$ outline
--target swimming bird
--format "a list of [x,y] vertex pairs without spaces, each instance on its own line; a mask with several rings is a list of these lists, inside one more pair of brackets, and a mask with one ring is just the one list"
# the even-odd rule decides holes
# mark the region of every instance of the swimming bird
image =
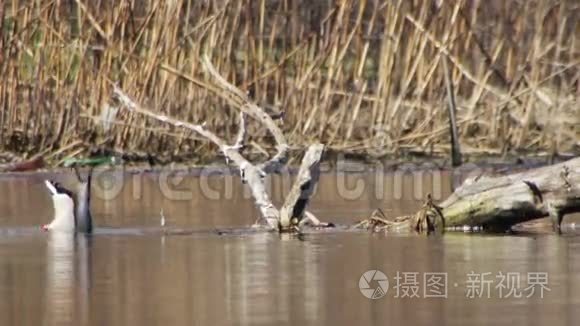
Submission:
[[54,218],[50,224],[43,225],[42,229],[47,231],[50,230],[55,231],[92,233],[92,217],[90,211],[90,200],[91,172],[90,170],[86,180],[83,181],[77,169],[75,170],[78,181],[77,191],[76,194],[56,182],[49,180],[45,180],[45,184],[49,191],[53,202],[54,214]]

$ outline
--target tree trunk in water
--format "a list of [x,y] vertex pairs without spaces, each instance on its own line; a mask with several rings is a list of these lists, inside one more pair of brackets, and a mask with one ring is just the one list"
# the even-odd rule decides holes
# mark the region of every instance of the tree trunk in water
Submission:
[[516,224],[523,222],[548,216],[552,219],[553,228],[559,232],[561,223],[566,214],[580,212],[580,157],[565,162],[514,174],[496,177],[490,177],[482,176],[467,180],[448,198],[438,206],[429,201],[416,215],[398,218],[394,221],[383,221],[379,218],[375,218],[375,224],[370,224],[376,227],[376,221],[381,221],[381,228],[387,231],[398,232],[402,230],[431,231],[436,229],[465,226],[480,226],[486,228],[499,228],[506,229]]

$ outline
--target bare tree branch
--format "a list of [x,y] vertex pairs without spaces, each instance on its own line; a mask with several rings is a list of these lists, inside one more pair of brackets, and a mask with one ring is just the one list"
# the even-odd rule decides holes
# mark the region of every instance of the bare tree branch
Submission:
[[[287,162],[287,159],[289,147],[286,139],[284,135],[273,118],[260,107],[252,102],[243,92],[222,77],[210,61],[207,56],[203,56],[202,62],[204,66],[220,87],[227,92],[219,94],[226,99],[239,104],[241,111],[251,116],[263,124],[273,136],[276,142],[277,153],[268,161],[260,164],[259,169],[267,173],[275,172]],[[237,97],[232,101],[231,95]]]
[[155,113],[142,107],[135,102],[119,88],[115,86],[114,93],[125,108],[133,112],[141,114],[162,122],[170,124],[176,127],[182,127],[194,131],[217,145],[227,158],[233,162],[239,167],[241,172],[250,188],[263,217],[270,228],[278,228],[279,211],[272,203],[267,193],[263,180],[264,172],[257,168],[244,158],[234,146],[229,146],[225,141],[203,126],[180,121],[176,119],[163,115]]
[[[246,124],[245,115],[244,113],[240,111],[239,114],[239,127],[235,142],[232,146],[227,146],[227,149],[231,149],[239,151],[240,150],[244,148],[244,144],[247,132],[246,128]],[[243,173],[244,172],[240,170],[240,174],[243,182],[244,181],[245,183],[245,178]],[[227,156],[226,157],[226,163],[229,164],[229,160]]]
[[[115,86],[114,90],[114,94],[121,103],[124,104],[125,108],[137,113],[147,116],[156,120],[170,124],[176,127],[183,127],[191,130],[206,138],[222,149],[227,146],[226,142],[209,130],[205,129],[204,125],[198,125],[185,122],[163,115],[151,111],[143,108],[122,91],[119,87]],[[227,156],[228,153],[223,153]]]
[[241,112],[239,114],[239,128],[238,133],[236,137],[236,140],[233,146],[238,150],[243,148],[245,140],[247,133],[245,117],[245,113]]
[[[126,109],[175,126],[189,129],[208,139],[220,148],[227,160],[235,163],[239,168],[242,179],[250,188],[263,217],[271,229],[278,229],[289,230],[291,218],[297,218],[296,227],[301,220],[315,185],[318,181],[319,166],[324,146],[320,144],[314,144],[309,147],[304,157],[295,183],[282,209],[283,214],[273,205],[268,195],[264,182],[264,177],[269,173],[277,170],[287,162],[288,151],[289,147],[285,137],[273,118],[260,107],[252,102],[243,92],[223,78],[205,56],[202,61],[203,65],[216,81],[223,91],[219,95],[238,106],[240,110],[239,129],[234,144],[230,146],[221,138],[201,125],[184,122],[165,115],[158,114],[142,107],[134,101],[119,88],[115,85],[114,94]],[[241,155],[239,150],[243,147],[247,132],[246,127],[245,114],[249,115],[264,125],[274,137],[276,143],[277,153],[269,160],[259,165],[254,165]]]

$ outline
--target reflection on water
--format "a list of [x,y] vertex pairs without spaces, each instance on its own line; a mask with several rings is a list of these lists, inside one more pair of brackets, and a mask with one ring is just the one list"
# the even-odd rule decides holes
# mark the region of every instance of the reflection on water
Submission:
[[46,291],[44,295],[44,301],[46,305],[43,310],[45,314],[45,320],[51,324],[76,324],[88,321],[89,303],[92,276],[91,271],[91,238],[84,235],[71,233],[47,233]]
[[47,314],[47,320],[52,324],[72,323],[74,300],[74,265],[75,261],[74,252],[75,237],[74,233],[50,233],[47,246],[47,281],[46,298],[47,306],[45,311]]
[[[159,212],[163,208],[169,228],[183,227],[200,228],[251,224],[257,214],[251,201],[243,199],[240,183],[234,183],[230,200],[203,199],[198,180],[188,177],[178,187],[192,190],[192,201],[171,201],[161,195],[154,175],[143,175],[138,182],[128,182],[114,200],[94,199],[96,234],[91,236],[43,233],[37,226],[50,220],[51,207],[40,177],[4,179],[0,181],[0,219],[0,325],[165,325],[344,324],[421,324],[520,325],[573,324],[580,311],[580,241],[577,237],[448,234],[430,237],[372,235],[362,232],[341,232],[307,235],[303,238],[265,234],[219,236],[208,232],[185,236],[165,236],[152,232],[134,232],[159,228]],[[381,182],[367,175],[346,175],[348,189],[355,189],[357,180],[365,180],[366,190],[355,199],[344,199],[337,189],[338,178],[324,174],[311,209],[319,216],[340,223],[350,223],[380,206],[391,215],[409,214],[421,204],[413,196],[412,180],[405,181],[404,198],[397,201],[390,196],[392,176],[385,176]],[[543,296],[502,298],[498,293],[496,276],[501,272],[519,274],[522,288],[528,281],[528,272],[548,273],[550,290]],[[387,275],[390,285],[385,297],[374,301],[365,298],[358,289],[360,275],[371,269],[379,269]],[[447,298],[424,298],[424,275],[435,272],[447,273]],[[489,273],[490,298],[466,298],[471,273]],[[282,200],[285,187],[281,180],[275,179],[271,190],[277,202]],[[414,291],[412,287],[396,287],[404,274],[419,298],[402,298],[404,291]],[[367,189],[378,182],[384,185],[383,201]],[[217,190],[223,182],[222,177],[216,175],[207,182]],[[451,187],[442,185],[444,195],[449,193]]]

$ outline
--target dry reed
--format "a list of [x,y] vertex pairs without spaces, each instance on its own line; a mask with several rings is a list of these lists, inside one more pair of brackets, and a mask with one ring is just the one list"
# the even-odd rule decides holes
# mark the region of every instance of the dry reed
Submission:
[[[335,150],[380,156],[405,152],[422,152],[435,155],[447,153],[450,146],[444,77],[439,66],[443,55],[448,56],[457,102],[457,118],[461,147],[465,153],[547,153],[580,151],[580,6],[576,0],[485,1],[361,0],[310,1],[302,0],[231,0],[209,1],[181,0],[105,1],[11,0],[0,4],[0,151],[24,155],[45,154],[56,162],[67,156],[85,156],[98,151],[144,154],[171,160],[202,160],[215,156],[215,148],[185,131],[115,109],[111,83],[118,85],[142,103],[174,118],[202,124],[226,137],[234,138],[237,111],[217,96],[201,66],[200,59],[207,52],[222,75],[250,94],[257,102],[285,111],[284,128],[290,143],[300,148],[316,139]],[[250,124],[251,141],[247,151],[262,152],[267,133]]]

